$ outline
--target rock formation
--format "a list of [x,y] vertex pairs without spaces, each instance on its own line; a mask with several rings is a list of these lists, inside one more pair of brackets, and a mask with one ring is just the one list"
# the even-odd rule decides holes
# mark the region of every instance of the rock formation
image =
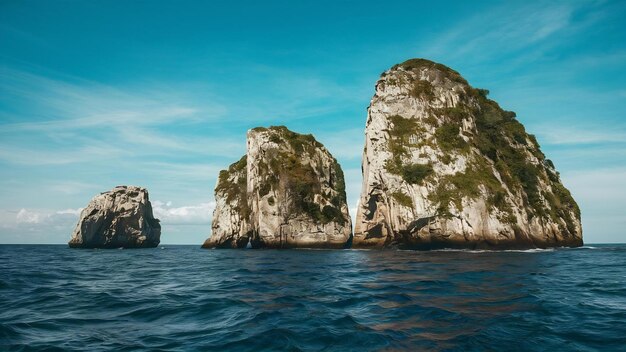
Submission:
[[96,195],[81,213],[79,221],[68,244],[73,248],[133,248],[156,247],[160,241],[161,227],[158,220],[153,217],[152,207],[148,197],[148,191],[144,188],[132,186],[117,186],[113,190]]
[[363,179],[362,192],[356,218],[353,248],[395,248],[426,249],[447,247],[464,248],[523,248],[582,245],[582,231],[579,208],[567,189],[562,184],[552,162],[543,155],[534,136],[527,133],[513,112],[504,110],[494,101],[487,98],[488,91],[471,87],[457,72],[443,65],[422,59],[414,59],[395,66],[383,73],[376,85],[376,92],[369,107],[366,128],[366,143],[362,161]]
[[341,167],[328,151],[313,136],[298,134],[290,131],[284,126],[265,128],[256,128],[247,132],[247,155],[220,173],[215,191],[216,207],[213,214],[212,236],[203,243],[203,248],[244,248],[249,245],[253,248],[344,248],[351,240],[351,223],[346,202],[344,177]]

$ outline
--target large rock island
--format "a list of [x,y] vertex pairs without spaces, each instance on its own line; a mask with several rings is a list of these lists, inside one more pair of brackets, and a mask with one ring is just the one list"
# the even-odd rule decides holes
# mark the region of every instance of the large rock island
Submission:
[[494,101],[487,97],[488,91],[471,87],[457,72],[443,65],[422,59],[411,59],[383,73],[376,85],[376,92],[369,107],[366,125],[366,143],[362,161],[363,184],[356,220],[353,248],[404,248],[408,249],[467,248],[503,249],[582,245],[582,231],[579,208],[567,189],[562,184],[552,162],[544,156],[534,136],[527,133],[514,112],[504,110]]
[[81,213],[79,221],[68,244],[73,248],[134,248],[157,247],[160,241],[161,227],[158,219],[154,218],[147,190],[141,187],[129,186],[117,186],[113,190],[96,195]]
[[349,245],[352,232],[346,199],[344,177],[341,167],[323,145],[316,141],[313,136],[294,133],[283,126],[266,128],[258,127],[247,132],[247,154],[227,169],[220,172],[215,192],[216,204],[213,216],[211,237],[205,241],[202,248],[336,248],[343,248]]

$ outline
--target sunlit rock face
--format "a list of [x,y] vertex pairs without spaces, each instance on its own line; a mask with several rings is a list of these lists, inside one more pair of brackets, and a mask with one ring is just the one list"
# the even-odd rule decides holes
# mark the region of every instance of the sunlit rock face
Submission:
[[464,248],[506,249],[582,245],[582,231],[579,208],[567,189],[562,184],[552,162],[544,156],[534,136],[527,133],[513,112],[503,110],[496,102],[487,98],[488,91],[471,87],[457,72],[443,65],[422,59],[411,59],[383,73],[376,85],[376,92],[370,103],[366,125],[366,142],[362,162],[363,178],[362,191],[357,211],[353,247],[360,248],[405,248],[409,249]]
[[112,190],[95,196],[86,207],[82,210],[79,221],[68,244],[74,248],[139,248],[156,247],[160,241],[161,227],[158,219],[154,218],[148,192],[145,188],[130,186],[118,186]]
[[216,208],[213,215],[212,234],[202,247],[210,248],[343,248],[349,245],[352,232],[346,199],[344,177],[341,167],[328,151],[312,136],[295,133],[282,126],[266,128],[254,128],[247,133],[247,153],[243,158],[220,173],[215,192]]

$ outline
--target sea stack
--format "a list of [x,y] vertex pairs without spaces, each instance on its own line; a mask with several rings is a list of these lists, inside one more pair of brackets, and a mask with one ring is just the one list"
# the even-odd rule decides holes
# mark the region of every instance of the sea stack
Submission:
[[160,241],[161,227],[158,219],[154,218],[148,192],[145,188],[130,186],[117,186],[113,190],[96,195],[82,211],[79,221],[68,244],[73,248],[145,248],[158,246]]
[[527,133],[514,112],[504,110],[494,101],[487,97],[489,91],[471,87],[459,73],[443,65],[423,59],[411,59],[383,73],[376,85],[376,92],[370,103],[366,125],[366,143],[362,160],[363,180],[362,191],[357,212],[353,248],[388,248],[421,249],[449,248],[498,249],[568,246],[581,246],[583,242],[579,208],[569,192],[562,184],[552,162],[544,156],[535,137]]
[[212,236],[203,243],[203,248],[343,248],[350,245],[352,232],[346,199],[344,176],[341,168],[335,158],[313,136],[295,133],[282,126],[265,128],[259,127],[247,132],[247,154],[227,169],[220,172],[215,192],[216,206],[213,215]]

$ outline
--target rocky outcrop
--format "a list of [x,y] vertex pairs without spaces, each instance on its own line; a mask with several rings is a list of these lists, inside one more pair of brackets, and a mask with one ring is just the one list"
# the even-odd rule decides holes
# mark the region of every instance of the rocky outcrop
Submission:
[[356,218],[353,248],[380,248],[389,247],[415,249],[448,248],[522,248],[582,245],[582,231],[579,208],[567,189],[563,185],[551,161],[545,158],[534,136],[527,134],[513,112],[503,110],[497,103],[487,97],[488,91],[471,87],[458,73],[445,66],[424,59],[413,59],[398,65],[383,73],[376,85],[376,92],[369,107],[366,128],[366,143],[363,156],[363,186]]
[[247,132],[247,155],[220,173],[215,191],[216,207],[213,214],[212,235],[204,244],[203,248],[244,248],[248,246],[255,248],[345,248],[351,240],[351,222],[346,201],[344,177],[341,167],[328,151],[313,136],[298,134],[281,127],[256,128]]
[[154,218],[147,190],[141,187],[129,186],[119,186],[110,191],[102,193],[93,198],[87,206],[82,210],[79,221],[68,244],[73,248],[135,248],[156,247],[160,241],[161,227],[158,219]]

